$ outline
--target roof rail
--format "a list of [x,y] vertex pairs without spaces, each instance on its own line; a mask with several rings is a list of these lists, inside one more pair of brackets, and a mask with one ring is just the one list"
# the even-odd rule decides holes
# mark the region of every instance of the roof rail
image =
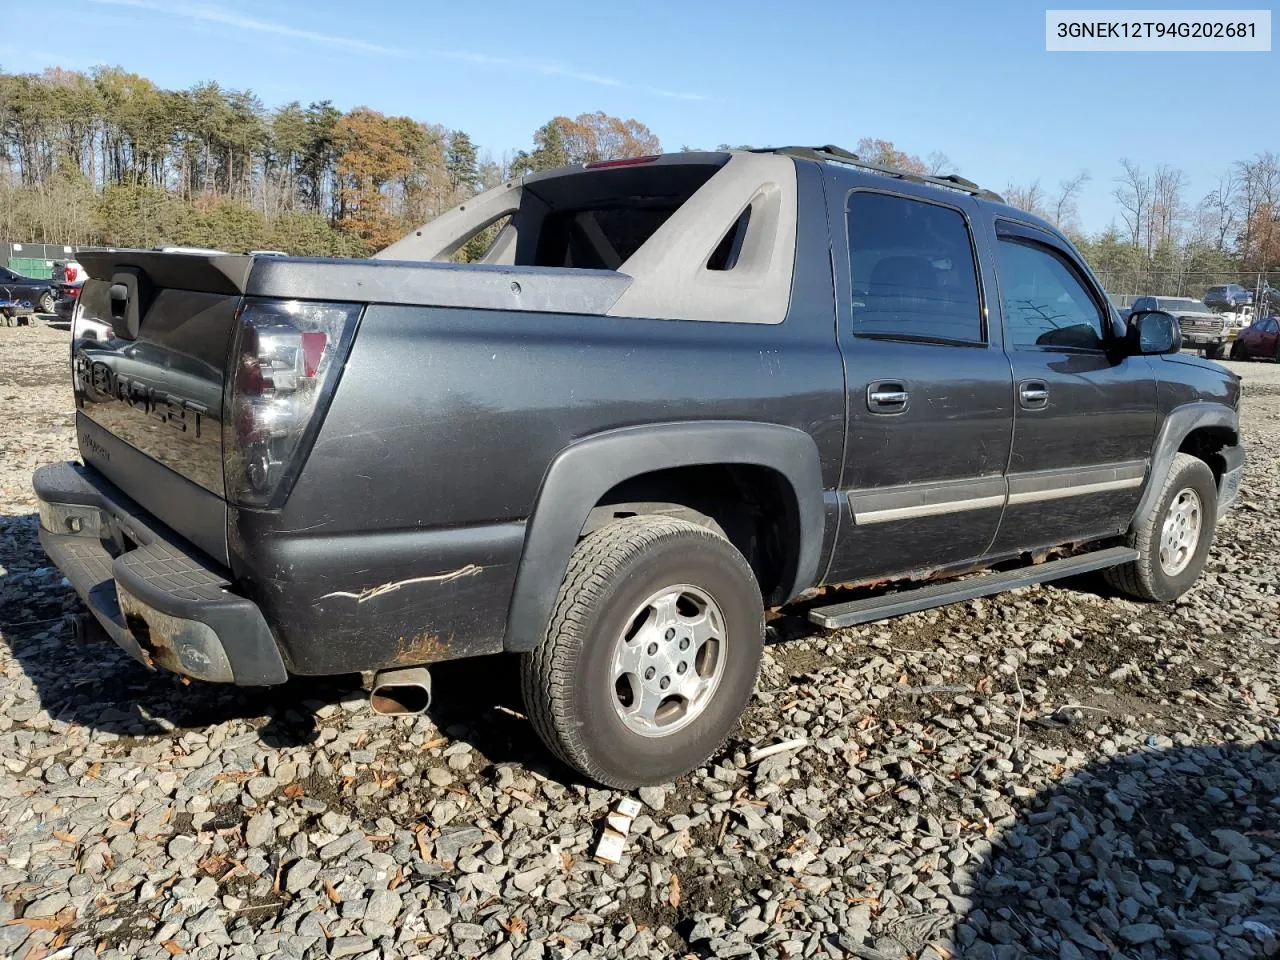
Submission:
[[978,198],[1004,203],[1004,197],[956,174],[934,176],[915,173],[861,159],[857,154],[834,145],[828,144],[821,146],[787,146],[754,149],[750,152],[775,153],[825,162],[834,161],[883,175],[918,183],[938,186],[958,191]]

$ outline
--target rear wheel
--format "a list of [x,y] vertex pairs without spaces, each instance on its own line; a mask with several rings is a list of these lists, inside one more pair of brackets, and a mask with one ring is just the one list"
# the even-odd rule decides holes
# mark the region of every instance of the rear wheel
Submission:
[[39,313],[49,314],[53,312],[55,303],[55,299],[52,291],[46,290],[40,296],[37,303],[37,309]]
[[1217,509],[1217,488],[1213,473],[1205,462],[1183,452],[1175,456],[1160,495],[1147,515],[1135,518],[1128,542],[1141,554],[1135,561],[1107,570],[1105,576],[1112,586],[1135,598],[1153,601],[1173,601],[1189,590],[1202,572],[1216,525]]
[[763,607],[759,587],[745,558],[722,536],[697,524],[667,517],[639,516],[617,520],[583,538],[573,553],[546,635],[537,647],[522,658],[522,683],[528,714],[540,737],[559,758],[591,779],[624,789],[665,782],[702,764],[725,742],[752,693],[763,646]]

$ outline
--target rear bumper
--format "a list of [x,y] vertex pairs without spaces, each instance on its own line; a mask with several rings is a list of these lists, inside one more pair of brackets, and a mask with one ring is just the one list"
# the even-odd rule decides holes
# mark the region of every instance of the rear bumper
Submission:
[[1237,496],[1244,473],[1245,451],[1243,446],[1237,445],[1224,448],[1221,452],[1224,462],[1224,469],[1219,483],[1218,518],[1224,516]]
[[92,468],[73,463],[57,463],[37,469],[32,482],[40,504],[39,542],[116,644],[149,668],[162,667],[196,679],[245,685],[265,685],[285,682],[288,676],[281,653],[258,605],[230,591],[230,582],[216,564],[172,534]]

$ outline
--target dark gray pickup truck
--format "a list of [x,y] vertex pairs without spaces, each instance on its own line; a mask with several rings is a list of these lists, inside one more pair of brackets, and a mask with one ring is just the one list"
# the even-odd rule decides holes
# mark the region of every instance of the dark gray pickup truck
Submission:
[[[621,787],[664,781],[703,762],[724,742],[751,694],[762,649],[765,608],[813,597],[820,585],[894,584],[891,592],[848,594],[808,614],[826,628],[863,622],[1100,568],[1121,591],[1146,600],[1172,601],[1199,577],[1217,520],[1236,493],[1242,472],[1237,378],[1216,363],[1180,354],[1177,322],[1165,312],[1139,312],[1123,323],[1085,263],[1060,232],[961,178],[925,178],[871,165],[833,147],[639,157],[532,175],[476,197],[365,262],[104,250],[80,256],[88,272],[72,334],[80,463],[51,464],[35,473],[43,544],[108,635],[145,664],[209,681],[265,686],[294,675],[372,673],[374,707],[393,713],[426,707],[432,661],[504,652],[519,654],[529,717],[552,751],[592,779]],[[482,264],[449,262],[465,241],[500,225]]]

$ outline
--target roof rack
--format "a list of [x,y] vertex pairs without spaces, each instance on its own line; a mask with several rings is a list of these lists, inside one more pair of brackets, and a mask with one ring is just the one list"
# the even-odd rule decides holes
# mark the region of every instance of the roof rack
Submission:
[[978,198],[1004,203],[1004,197],[956,174],[938,176],[922,175],[861,159],[857,154],[835,145],[828,144],[821,146],[788,146],[755,149],[750,152],[774,153],[821,161],[834,161],[895,178],[952,189]]

